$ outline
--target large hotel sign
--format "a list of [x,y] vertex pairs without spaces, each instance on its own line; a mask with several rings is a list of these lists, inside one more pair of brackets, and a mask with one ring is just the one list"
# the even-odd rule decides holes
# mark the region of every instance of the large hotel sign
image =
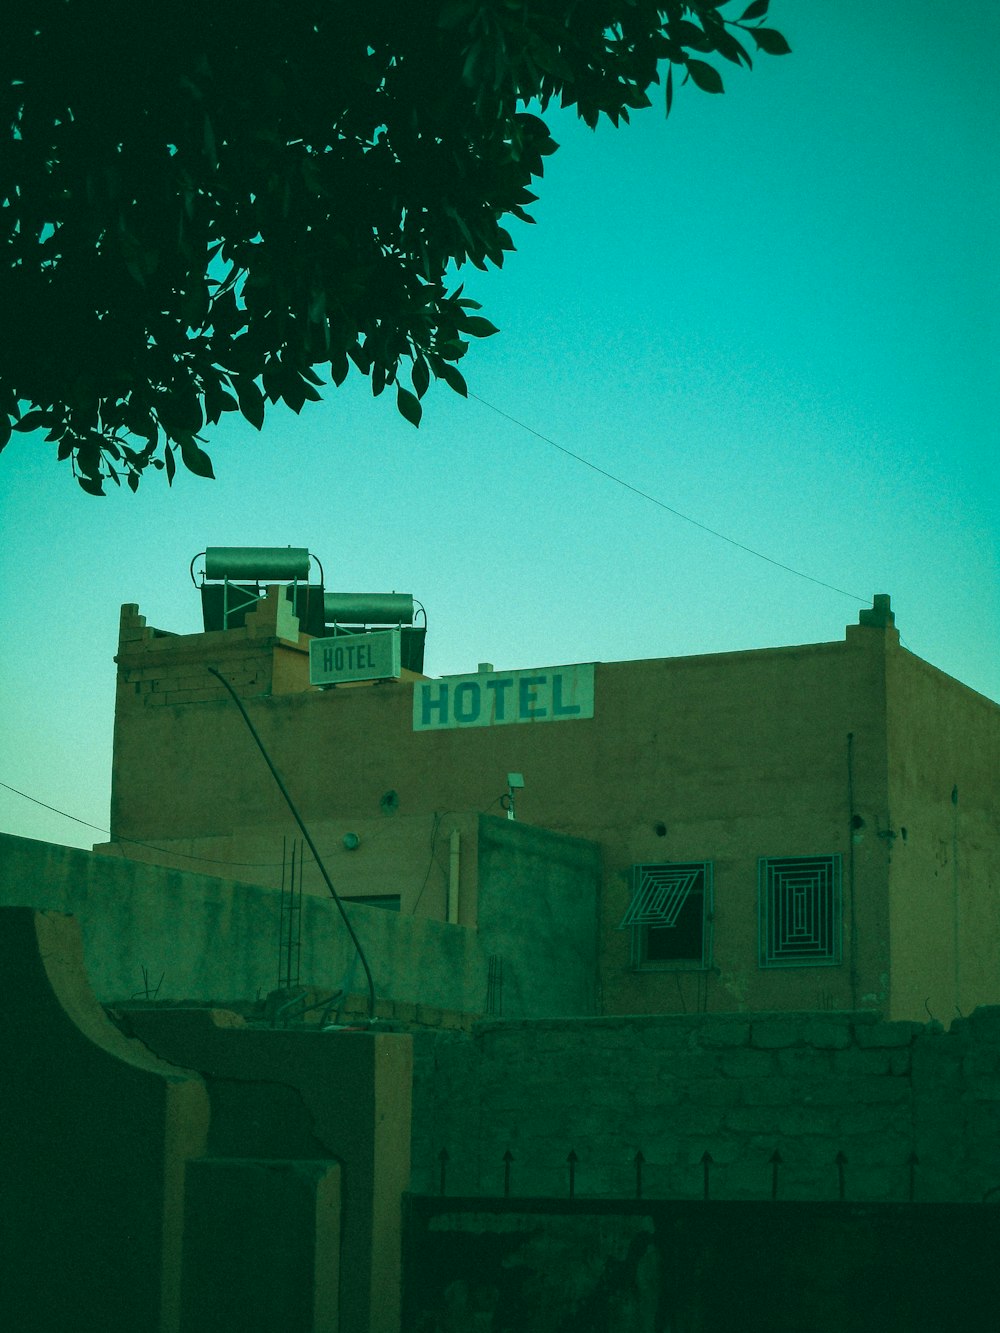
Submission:
[[398,629],[358,634],[344,635],[312,640],[310,644],[310,684],[325,685],[368,680],[398,679],[401,675],[400,662],[400,634]]
[[559,721],[594,717],[594,663],[567,666],[449,677],[414,684],[413,727],[414,731]]

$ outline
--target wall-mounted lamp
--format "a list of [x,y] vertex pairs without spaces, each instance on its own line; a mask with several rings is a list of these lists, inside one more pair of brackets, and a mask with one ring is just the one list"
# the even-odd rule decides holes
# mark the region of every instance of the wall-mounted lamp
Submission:
[[507,815],[508,819],[515,820],[515,798],[514,794],[516,790],[524,789],[525,783],[522,773],[512,772],[507,774],[508,789],[506,805]]

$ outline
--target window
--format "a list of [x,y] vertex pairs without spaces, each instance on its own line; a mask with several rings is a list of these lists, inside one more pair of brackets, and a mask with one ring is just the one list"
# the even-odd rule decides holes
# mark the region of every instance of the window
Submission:
[[700,969],[709,967],[711,962],[712,880],[710,862],[634,865],[631,872],[632,888],[630,905],[619,927],[632,929],[632,964],[639,969]]
[[826,856],[763,858],[759,860],[759,961],[761,967],[834,965],[841,962],[842,912],[841,907],[841,857],[837,854]]

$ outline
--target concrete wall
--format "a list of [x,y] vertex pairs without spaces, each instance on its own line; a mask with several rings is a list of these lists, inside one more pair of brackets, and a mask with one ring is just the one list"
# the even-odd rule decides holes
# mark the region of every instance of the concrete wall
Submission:
[[987,699],[962,686],[918,658],[901,651],[888,657],[890,783],[888,820],[876,834],[883,839],[890,862],[890,900],[894,1013],[932,1015],[945,1023],[980,1004],[997,1002],[1000,982],[1000,710]]
[[[192,1246],[221,1254],[212,1237],[214,1227],[237,1232],[246,1247],[243,1265],[258,1251],[257,1282],[270,1269],[276,1290],[268,1304],[248,1312],[245,1290],[233,1301],[220,1301],[218,1270],[202,1258],[187,1285],[185,1307],[197,1315],[202,1286],[215,1291],[214,1315],[192,1326],[200,1333],[286,1328],[293,1333],[399,1333],[401,1197],[409,1176],[411,1044],[406,1034],[371,1031],[273,1030],[244,1026],[237,1016],[203,1009],[124,1009],[119,1021],[166,1061],[196,1067],[206,1082],[211,1110],[207,1150],[189,1196],[186,1221]],[[312,1318],[303,1298],[320,1292],[331,1276],[325,1246],[339,1246],[339,1321]],[[286,1295],[288,1315],[282,1319],[277,1292],[294,1286],[304,1278],[298,1293]],[[343,1212],[339,1228],[323,1221],[339,1199]],[[222,1193],[207,1217],[198,1205],[211,1192]],[[245,1209],[266,1208],[269,1195],[275,1212],[240,1217]],[[330,1179],[328,1165],[340,1162],[338,1179]]]
[[[290,817],[232,702],[206,667],[218,661],[232,681],[348,892],[368,893],[391,881],[406,911],[445,918],[448,834],[456,826],[463,838],[460,921],[476,923],[478,855],[472,853],[479,813],[497,811],[510,770],[525,774],[526,787],[518,793],[518,823],[596,842],[602,851],[598,1001],[606,1013],[633,1013],[874,1007],[923,1021],[931,993],[942,1018],[1000,998],[1000,981],[989,959],[1000,949],[996,880],[1000,836],[989,808],[996,782],[1000,709],[903,651],[887,607],[864,613],[841,642],[684,658],[596,664],[594,717],[554,722],[414,732],[411,681],[323,691],[306,689],[293,671],[285,683],[274,656],[303,650],[277,636],[225,634],[156,638],[131,606],[123,612],[112,800],[113,837],[153,843],[160,853],[120,842],[126,853],[187,865],[176,853],[255,863],[233,871],[261,883],[279,882],[282,838],[296,835]],[[843,864],[843,961],[838,965],[761,968],[758,964],[757,882],[759,857],[835,855]],[[714,871],[714,955],[705,969],[632,966],[629,932],[617,930],[630,898],[630,869],[635,863],[710,861]],[[962,769],[957,817],[940,800]],[[348,853],[341,842],[346,832],[359,833],[360,847]],[[896,825],[914,829],[915,847],[905,846]],[[899,886],[890,920],[889,877]],[[956,986],[955,939],[964,960]]]
[[[457,830],[460,840],[457,904],[459,923],[473,928],[477,922],[478,812],[403,812],[397,810],[330,817],[316,813],[307,825],[331,878],[344,897],[397,896],[401,915],[448,920],[450,835]],[[94,851],[198,873],[231,877],[275,888],[291,882],[293,874],[305,893],[325,898],[329,892],[290,812],[285,808],[283,817],[265,826],[247,825],[213,837],[156,838],[154,844],[123,842],[98,844]],[[254,776],[263,783],[273,782],[258,754]]]
[[94,996],[85,972],[78,921],[68,914],[0,906],[0,1125],[0,1180],[4,1184],[0,1274],[4,1327],[28,1330],[72,1329],[84,1333],[247,1333],[279,1327],[284,1333],[399,1333],[401,1199],[409,1178],[411,1043],[408,1035],[374,1030],[274,1030],[225,1011],[167,1006],[116,1009],[114,1024]]
[[[884,683],[879,666],[880,632],[860,641],[608,667],[608,687],[602,691],[605,737],[595,756],[590,803],[606,865],[602,920],[604,1012],[640,1013],[855,1007],[863,995],[880,996],[887,990],[888,963],[884,849],[874,844],[859,850],[854,872],[856,931],[850,929],[848,735],[855,754],[855,803],[871,817],[885,806]],[[838,854],[845,864],[843,962],[838,966],[761,969],[758,964],[757,858]],[[712,861],[714,870],[714,968],[702,973],[670,969],[636,972],[631,965],[629,932],[617,930],[629,898],[629,868],[634,862]]]
[[0,1172],[4,1215],[0,1231],[0,1296],[4,1326],[13,1329],[72,1329],[87,1333],[133,1333],[137,1328],[179,1333],[185,1164],[204,1153],[209,1119],[208,1097],[198,1075],[158,1059],[111,1024],[86,983],[76,925],[64,915],[0,909],[0,1125]]
[[[596,665],[594,717],[547,724],[413,732],[411,683],[385,683],[350,690],[279,692],[261,671],[237,670],[241,643],[229,670],[279,769],[350,883],[366,887],[381,875],[404,885],[403,902],[420,900],[419,910],[442,916],[444,824],[496,809],[510,770],[524,773],[527,786],[518,794],[518,822],[600,843],[604,866],[600,921],[600,1001],[608,1012],[835,1007],[888,1002],[887,847],[874,838],[854,847],[850,815],[858,810],[870,825],[887,820],[884,658],[893,628],[859,628],[846,642],[687,658]],[[124,609],[111,814],[115,838],[145,841],[194,854],[273,864],[238,872],[274,883],[282,834],[293,832],[289,815],[230,699],[204,669],[224,635],[152,639],[134,608]],[[846,920],[842,966],[760,970],[757,965],[757,857],[842,854],[846,866],[851,852],[853,918]],[[636,862],[710,860],[715,866],[715,966],[699,974],[667,968],[637,973],[630,964],[628,933],[615,931],[629,901],[629,867]],[[463,852],[463,899],[469,912],[478,890]],[[175,687],[186,684],[200,652],[205,680],[194,694]],[[336,850],[346,831],[360,831],[361,847],[349,858]],[[395,821],[384,816],[389,792],[398,803]],[[849,793],[848,736],[853,750]]]
[[[157,999],[232,1002],[263,998],[278,985],[279,897],[277,891],[0,834],[0,903],[70,912],[80,918],[88,976],[100,1001],[114,1002],[154,992]],[[347,910],[371,962],[377,996],[475,1013],[484,1011],[489,957],[474,930],[352,904]],[[328,991],[365,989],[364,974],[333,901],[305,895],[302,914],[301,982]]]
[[614,1018],[480,1024],[470,1036],[415,1034],[413,1181],[417,1192],[438,1193],[442,1148],[448,1153],[446,1191],[458,1195],[501,1195],[508,1151],[513,1194],[565,1197],[569,1188],[569,1153],[576,1153],[575,1187],[579,1196],[633,1197],[637,1152],[644,1154],[643,1187],[645,1197],[702,1198],[708,1152],[712,1199],[769,1199],[774,1181],[773,1153],[780,1153],[777,1188],[780,1199],[838,1200],[903,1201],[960,1201],[1000,1200],[1000,1007],[955,1022],[948,1034],[933,1025],[882,1022],[876,1013],[778,1014]]
[[[346,907],[372,968],[381,1017],[419,1008],[479,1014],[487,1012],[490,957],[503,959],[506,1013],[518,1017],[594,1013],[596,887],[599,875],[598,853],[590,844],[484,816],[481,835],[488,862],[485,918],[478,930],[356,904]],[[254,1001],[279,987],[280,894],[273,890],[0,834],[0,903],[71,912],[80,918],[90,982],[101,1001],[118,1002],[135,997],[225,1003]],[[300,982],[325,991],[366,992],[365,974],[333,900],[305,893],[302,900]]]
[[481,815],[478,829],[479,867],[478,931],[484,948],[502,962],[501,989],[496,1011],[504,1015],[567,1016],[595,1013],[598,966],[598,894],[602,872],[600,850],[595,844],[537,829],[517,821]]

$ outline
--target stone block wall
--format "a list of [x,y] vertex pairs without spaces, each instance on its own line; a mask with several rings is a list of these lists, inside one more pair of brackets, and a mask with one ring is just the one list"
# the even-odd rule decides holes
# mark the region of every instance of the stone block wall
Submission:
[[741,1200],[953,1201],[1000,1197],[1000,1009],[980,1009],[945,1034],[937,1024],[886,1023],[874,1012],[711,1015],[491,1022],[478,1025],[470,1036],[451,1032],[415,1034],[413,1187],[416,1192],[439,1193],[443,1150],[448,1194],[502,1194],[507,1177],[513,1195],[566,1197],[571,1167],[577,1196],[633,1198],[638,1184],[645,1197],[684,1199],[710,1198]]

